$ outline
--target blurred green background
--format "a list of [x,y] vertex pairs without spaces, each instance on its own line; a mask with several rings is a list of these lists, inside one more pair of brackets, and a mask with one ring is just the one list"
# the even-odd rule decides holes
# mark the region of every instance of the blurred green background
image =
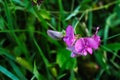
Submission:
[[[120,80],[120,0],[44,0],[40,3],[38,2],[42,0],[0,0],[0,80],[57,80]],[[71,52],[66,49],[65,43],[61,40],[55,40],[49,37],[46,33],[48,29],[59,31],[65,30],[68,25],[72,25],[74,27],[76,34],[80,34],[82,37],[86,36],[90,36],[94,33],[97,26],[101,27],[100,28],[98,35],[102,36],[101,37],[101,44],[98,50],[94,51],[93,55],[82,56],[75,58],[70,57]]]

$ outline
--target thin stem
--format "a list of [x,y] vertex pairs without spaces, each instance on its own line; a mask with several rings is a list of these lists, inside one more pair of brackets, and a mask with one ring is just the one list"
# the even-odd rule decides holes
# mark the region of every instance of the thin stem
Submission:
[[[74,28],[75,30],[77,26],[79,22],[83,17],[85,14],[86,13],[82,13],[82,14],[76,23],[74,27]],[[74,29],[75,33],[76,33],[76,29],[75,31]]]
[[[91,8],[84,10],[79,11],[79,13],[83,13],[87,11],[88,12],[100,10],[105,8],[109,8],[111,6],[115,4],[118,4],[120,1],[116,1],[109,3],[105,5],[93,8]],[[60,12],[58,11],[47,11],[51,13],[57,14]],[[72,12],[70,11],[65,11],[64,13],[66,14],[67,12],[67,14]]]
[[112,36],[111,36],[101,41],[101,42],[105,40],[107,40],[120,36],[120,33],[117,34]]

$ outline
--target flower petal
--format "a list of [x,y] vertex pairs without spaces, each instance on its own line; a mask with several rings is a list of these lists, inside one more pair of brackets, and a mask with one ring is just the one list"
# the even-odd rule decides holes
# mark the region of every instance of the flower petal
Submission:
[[75,49],[78,53],[82,53],[81,52],[84,48],[85,44],[84,46],[85,41],[84,43],[84,38],[81,38],[77,40],[75,44]]
[[100,45],[100,36],[97,35],[99,28],[98,26],[96,29],[96,30],[95,34],[91,37],[97,42],[98,46]]
[[66,29],[66,36],[68,36],[74,38],[74,30],[72,26],[70,24]]
[[67,46],[72,46],[72,44],[73,44],[75,40],[74,31],[73,27],[70,25],[66,28],[66,34],[64,38],[62,39],[66,42]]
[[98,47],[98,43],[92,38],[89,37],[85,38],[85,39],[87,43],[87,46],[92,48],[97,49]]
[[96,41],[99,46],[100,44],[100,36],[99,36],[95,34],[95,35],[92,36],[92,38]]
[[87,48],[87,50],[91,55],[92,53],[92,48]]
[[83,56],[86,56],[87,55],[87,51],[85,50],[83,50],[82,53]]

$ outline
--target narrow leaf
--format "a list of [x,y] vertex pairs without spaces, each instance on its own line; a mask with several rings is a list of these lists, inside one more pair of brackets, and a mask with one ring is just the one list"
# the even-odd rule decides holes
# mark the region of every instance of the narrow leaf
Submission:
[[13,80],[19,80],[16,76],[9,71],[7,69],[0,65],[0,72],[1,72]]

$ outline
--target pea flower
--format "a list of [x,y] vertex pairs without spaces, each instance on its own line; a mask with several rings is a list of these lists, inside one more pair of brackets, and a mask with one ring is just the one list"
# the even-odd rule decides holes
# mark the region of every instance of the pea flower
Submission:
[[99,28],[98,26],[96,29],[96,31],[94,35],[90,37],[86,37],[78,38],[78,36],[74,34],[74,30],[72,26],[71,25],[67,25],[69,26],[67,27],[65,32],[66,32],[65,36],[63,31],[61,32],[56,31],[52,30],[47,30],[47,34],[54,39],[59,40],[59,39],[63,39],[63,40],[66,44],[67,45],[67,49],[71,51],[72,53],[71,52],[71,57],[76,57],[82,55],[82,56],[86,56],[88,53],[91,54],[93,53],[93,48],[94,50],[98,49],[98,48],[100,44],[100,36],[97,35]]
[[88,54],[86,53],[92,54],[93,53],[92,49],[96,49],[94,50],[98,49],[98,48],[100,44],[100,36],[97,35],[99,27],[97,27],[95,34],[91,37],[86,37],[77,39],[74,34],[74,28],[73,30],[72,26],[69,25],[66,29],[66,34],[63,38],[63,39],[65,42],[67,46],[67,49],[71,51],[72,53],[71,52],[71,57],[76,57],[81,55],[85,56]]

